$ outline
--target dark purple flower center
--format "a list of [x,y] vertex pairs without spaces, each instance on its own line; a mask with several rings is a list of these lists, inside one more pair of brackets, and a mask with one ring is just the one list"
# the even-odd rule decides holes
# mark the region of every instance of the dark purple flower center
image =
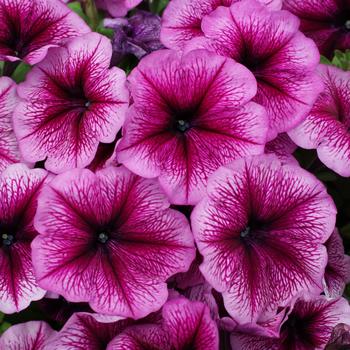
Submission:
[[244,244],[248,245],[253,242],[257,243],[261,241],[264,237],[265,228],[266,224],[257,219],[251,218],[244,229],[240,231],[240,239]]
[[3,233],[1,236],[1,246],[4,247],[8,247],[12,245],[15,241],[15,236],[12,234]]
[[309,323],[310,325],[311,320],[304,317],[302,318],[297,315],[292,313],[289,316],[287,321],[282,325],[281,330],[281,337],[284,338],[285,345],[293,349],[295,344],[301,344],[310,348],[316,345],[313,340],[309,329],[308,328]]
[[106,232],[100,232],[98,235],[98,242],[104,244],[109,240],[109,234]]
[[187,131],[193,126],[191,122],[193,119],[195,115],[196,111],[195,109],[189,109],[185,110],[173,111],[173,123],[172,127],[173,131],[177,133],[179,132],[183,134]]

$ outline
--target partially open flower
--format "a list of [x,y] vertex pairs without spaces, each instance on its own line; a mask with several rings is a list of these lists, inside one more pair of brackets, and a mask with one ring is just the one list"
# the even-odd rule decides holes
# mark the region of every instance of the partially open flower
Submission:
[[255,323],[266,313],[286,306],[301,293],[305,295],[317,295],[323,290],[322,281],[327,260],[327,253],[324,244],[334,230],[336,209],[331,197],[327,193],[325,187],[313,176],[298,166],[291,164],[283,164],[273,156],[263,156],[241,159],[221,168],[210,177],[206,196],[192,211],[191,224],[197,246],[204,259],[200,269],[206,279],[218,292],[222,293],[227,311],[239,324]]
[[220,7],[202,20],[202,28],[205,37],[194,39],[189,42],[186,50],[204,48],[224,56],[230,57],[249,68],[257,80],[258,88],[254,101],[266,107],[269,119],[269,140],[275,138],[277,134],[291,130],[305,119],[323,86],[316,72],[320,57],[316,46],[313,41],[307,38],[298,30],[299,26],[299,19],[287,11],[272,11],[253,0],[244,0],[234,4],[230,7]]
[[233,349],[248,350],[318,350],[325,349],[334,329],[339,323],[350,323],[350,309],[348,301],[344,298],[340,298],[332,301],[328,301],[321,296],[313,300],[309,301],[300,300],[294,306],[286,321],[282,325],[279,338],[256,337],[248,334],[238,333],[233,333],[231,337],[231,344]]
[[6,77],[1,77],[0,80],[0,173],[10,164],[18,162],[20,158],[17,141],[13,129],[12,122],[12,118],[13,112],[18,101],[16,95],[16,84],[10,79]]
[[171,50],[159,50],[143,58],[129,76],[131,94],[134,102],[129,110],[127,120],[123,129],[123,137],[116,150],[117,159],[136,174],[149,178],[158,177],[172,204],[196,204],[203,195],[208,175],[220,166],[243,156],[263,153],[266,138],[267,122],[265,111],[260,105],[250,102],[256,92],[256,81],[248,69],[228,58],[222,57],[204,50],[197,50],[184,54]]
[[[226,6],[228,7],[241,0],[172,0],[168,5],[162,17],[161,39],[164,45],[169,48],[182,49],[188,41],[193,38],[203,36],[203,32],[201,28],[201,24],[204,17],[214,11],[220,6]],[[260,0],[258,1],[273,10],[277,10],[281,8],[282,4],[282,0]]]
[[109,69],[112,52],[111,42],[107,38],[96,33],[89,33],[79,38],[75,38],[68,42],[65,47],[50,49],[46,59],[34,67],[27,76],[26,81],[20,84],[17,90],[21,100],[14,114],[14,126],[20,149],[25,160],[32,162],[42,161],[46,159],[45,168],[55,173],[59,173],[75,167],[85,167],[93,160],[100,142],[105,143],[113,142],[124,121],[129,99],[129,95],[125,85],[126,79],[125,72],[116,67]]
[[30,170],[25,166],[21,164],[16,164],[8,166],[0,176],[0,286],[0,311],[7,313],[12,313],[20,311],[24,309],[29,305],[31,301],[40,299],[45,295],[45,291],[38,287],[33,271],[30,245],[37,233],[33,226],[33,220],[37,206],[37,197],[45,180],[47,175],[46,171],[39,169]]
[[35,270],[38,283],[44,288],[64,296],[68,301],[79,302],[88,302],[93,310],[102,314],[139,318],[159,309],[165,302],[168,296],[166,281],[170,276],[188,269],[194,257],[193,240],[188,222],[183,214],[169,208],[169,203],[155,180],[143,179],[131,173],[125,168],[108,167],[95,173],[85,169],[76,169],[57,176],[51,183],[47,185],[39,198],[35,224],[40,234],[32,243]]
[[82,19],[59,0],[0,0],[0,59],[7,61],[15,61],[22,60],[29,64],[35,64],[41,61],[46,55],[48,48],[56,46],[60,46],[69,38],[75,37],[90,32],[90,29]]
[[341,1],[335,0],[320,1],[310,0],[283,0],[283,7],[299,17],[301,21],[301,30],[309,37],[315,41],[322,55],[332,58],[335,49],[344,50],[350,48],[350,4],[348,0]]
[[293,130],[289,132],[289,135],[296,144],[307,149],[317,149],[317,153],[320,160],[329,168],[341,175],[346,177],[350,176],[350,72],[345,72],[338,68],[321,64],[319,66],[318,71],[324,83],[324,89],[315,103],[310,113],[307,117],[305,121]]
[[30,321],[30,322],[18,324],[12,326],[4,332],[0,339],[0,350],[47,350],[47,345],[48,341],[55,333],[48,324],[42,321]]

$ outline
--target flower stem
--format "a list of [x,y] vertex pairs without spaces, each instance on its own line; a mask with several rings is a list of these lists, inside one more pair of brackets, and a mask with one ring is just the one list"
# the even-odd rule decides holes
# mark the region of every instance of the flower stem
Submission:
[[18,65],[22,62],[18,60],[18,61],[11,62],[9,61],[5,61],[4,63],[2,75],[5,76],[11,77],[12,75],[15,71],[18,66]]

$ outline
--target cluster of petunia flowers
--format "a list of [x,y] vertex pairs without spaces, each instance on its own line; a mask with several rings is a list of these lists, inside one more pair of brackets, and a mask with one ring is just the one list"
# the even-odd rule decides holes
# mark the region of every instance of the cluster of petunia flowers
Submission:
[[[21,61],[32,66],[24,81],[18,84],[4,75],[0,80],[0,312],[10,314],[24,310],[35,300],[62,329],[54,330],[43,320],[12,325],[0,338],[0,350],[143,350],[216,350],[220,348],[238,350],[317,350],[350,344],[350,305],[342,295],[350,276],[350,258],[345,255],[342,240],[336,227],[336,207],[322,182],[301,167],[292,155],[296,148],[316,149],[321,163],[341,176],[350,177],[350,72],[320,64],[320,53],[330,58],[334,49],[350,49],[350,1],[278,0],[171,0],[162,17],[159,44],[153,38],[151,49],[136,39],[127,47],[141,60],[129,75],[111,63],[114,48],[110,39],[95,32],[61,0],[0,0],[0,59],[5,61],[4,74],[8,76]],[[96,6],[114,16],[125,16],[140,0],[98,0]],[[119,29],[127,24],[128,32],[145,21],[155,21],[143,13],[133,21],[126,19],[109,20]]]

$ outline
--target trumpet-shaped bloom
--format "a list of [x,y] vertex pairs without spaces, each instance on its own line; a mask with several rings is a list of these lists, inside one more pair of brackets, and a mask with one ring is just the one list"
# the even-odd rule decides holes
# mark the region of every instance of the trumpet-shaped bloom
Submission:
[[31,301],[41,299],[46,292],[38,286],[34,276],[31,255],[31,242],[38,233],[33,226],[33,219],[36,211],[38,194],[47,175],[46,171],[39,169],[30,170],[25,166],[21,164],[15,164],[7,167],[0,176],[0,311],[7,313],[11,313],[20,311],[27,307]]
[[129,97],[125,84],[126,80],[124,71],[116,67],[109,69],[112,50],[110,41],[105,37],[96,33],[90,33],[82,37],[73,39],[64,47],[51,49],[45,60],[33,68],[27,77],[26,81],[18,86],[18,91],[21,101],[14,114],[14,127],[24,159],[31,162],[46,160],[45,167],[56,174],[72,168],[87,166],[93,159],[98,147],[99,142],[110,143],[114,141],[117,133],[123,124]]
[[125,329],[128,325],[132,323],[131,321],[124,320],[108,323],[99,323],[93,316],[86,313],[76,313],[71,316],[62,329],[51,338],[47,344],[47,350],[96,350],[103,349],[114,350],[107,346],[111,340]]
[[15,325],[6,330],[4,334],[0,337],[0,350],[45,350],[47,349],[46,345],[50,337],[54,335],[55,333],[48,324],[42,321],[31,321],[29,322]]
[[344,291],[346,283],[350,282],[350,257],[344,253],[344,248],[341,236],[339,234],[338,230],[336,229],[327,241],[326,245],[328,256],[328,261],[325,272],[325,279],[326,287],[325,292],[326,296],[332,298],[336,298],[342,295]]
[[335,0],[318,1],[310,0],[284,0],[283,3],[284,8],[290,11],[301,19],[301,29],[303,33],[315,41],[322,55],[332,58],[335,49],[344,50],[350,48],[350,4],[348,0],[341,1]]
[[169,301],[163,306],[162,313],[162,321],[160,325],[137,325],[129,328],[124,332],[115,338],[109,345],[108,350],[139,350],[143,349],[166,350],[183,350],[187,349],[206,350],[217,350],[219,346],[218,331],[216,324],[211,318],[208,307],[204,304],[200,302],[193,302],[183,298],[176,298]]
[[117,17],[122,17],[126,15],[128,11],[140,4],[143,0],[96,0],[96,5],[100,8],[109,12],[112,16]]
[[129,77],[131,93],[134,102],[129,110],[127,120],[123,129],[123,137],[117,148],[117,159],[136,174],[148,178],[159,177],[159,181],[173,204],[195,204],[202,197],[208,175],[224,164],[243,156],[263,153],[266,138],[267,124],[266,114],[262,107],[250,101],[256,93],[256,82],[253,76],[246,68],[230,59],[216,55],[204,50],[196,50],[185,55],[171,50],[161,50],[144,57]]
[[0,59],[7,61],[15,61],[22,60],[29,64],[35,64],[39,62],[46,56],[47,50],[51,47],[62,45],[67,39],[89,33],[90,29],[82,19],[59,0],[0,0]]
[[222,293],[227,311],[240,324],[257,322],[262,315],[287,305],[300,293],[307,295],[319,294],[322,289],[322,280],[327,260],[326,248],[322,245],[332,233],[335,225],[336,208],[325,188],[315,177],[296,165],[282,163],[272,155],[238,160],[214,173],[209,180],[206,197],[197,205],[192,213],[191,220],[193,232],[197,246],[204,259],[200,269],[206,279],[217,291]]
[[186,218],[180,213],[169,208],[169,203],[155,180],[142,179],[123,168],[109,167],[95,173],[85,169],[76,169],[57,176],[45,189],[39,198],[35,224],[40,234],[32,243],[34,262],[37,280],[42,287],[62,295],[69,301],[81,302],[88,301],[92,309],[103,314],[139,318],[159,309],[166,300],[168,295],[166,281],[170,276],[188,269],[194,257],[193,238]]
[[346,350],[346,344],[349,348],[350,344],[350,325],[341,323],[334,328],[331,338],[326,348],[328,350]]
[[17,142],[15,135],[13,131],[12,120],[12,115],[17,102],[16,93],[16,84],[10,79],[6,77],[1,77],[0,80],[0,172],[4,170],[8,165],[19,161],[19,154]]
[[[164,45],[170,48],[182,49],[189,40],[193,38],[203,36],[203,32],[201,28],[201,24],[204,17],[212,12],[220,6],[226,6],[228,7],[241,0],[172,0],[168,5],[162,17],[163,20],[161,34],[161,39]],[[258,0],[270,9],[277,10],[281,8],[282,4],[282,0]]]
[[231,339],[231,344],[233,349],[250,350],[323,350],[326,346],[331,337],[333,331],[336,326],[341,323],[350,323],[350,309],[348,301],[343,298],[331,301],[327,301],[324,297],[319,297],[310,301],[299,300],[295,305],[287,320],[282,325],[279,338],[275,338],[257,337],[246,334],[238,333],[233,333]]
[[264,106],[268,114],[270,127],[269,139],[273,139],[277,134],[291,130],[304,120],[322,88],[322,84],[315,71],[320,59],[317,48],[313,41],[307,38],[298,30],[299,24],[298,18],[286,11],[272,11],[253,0],[244,0],[227,7],[220,7],[202,20],[202,27],[205,37],[191,40],[186,50],[205,48],[221,55],[230,57],[249,68],[256,77],[258,84],[258,90],[254,101]]
[[335,67],[320,64],[318,71],[324,83],[324,89],[317,100],[305,121],[293,130],[289,132],[289,135],[296,144],[304,148],[311,149],[317,149],[317,153],[320,160],[328,167],[342,176],[350,177],[350,72],[345,72]]

